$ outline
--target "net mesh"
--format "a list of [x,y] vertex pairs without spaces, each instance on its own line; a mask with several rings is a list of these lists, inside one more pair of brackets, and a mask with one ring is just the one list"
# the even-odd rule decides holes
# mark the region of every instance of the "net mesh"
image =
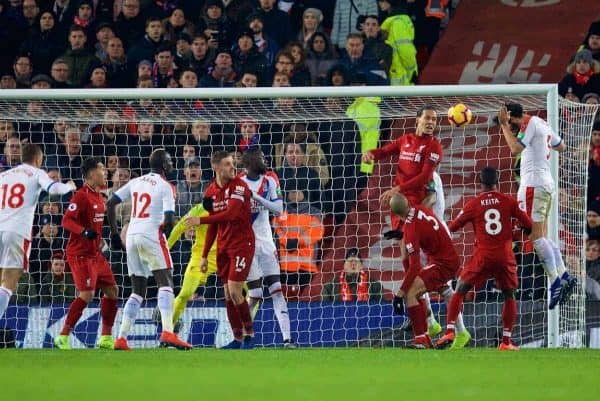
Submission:
[[[456,216],[467,199],[478,191],[475,174],[487,164],[500,170],[500,191],[516,194],[518,186],[518,166],[491,119],[508,96],[441,96],[362,98],[335,96],[325,98],[299,97],[182,100],[178,99],[80,100],[0,100],[0,128],[26,142],[42,144],[46,155],[45,166],[60,180],[72,179],[81,186],[80,158],[90,155],[103,157],[110,173],[107,196],[132,177],[148,171],[148,157],[153,149],[164,146],[173,156],[176,172],[168,179],[177,187],[177,218],[182,216],[199,201],[211,177],[210,154],[218,148],[238,152],[252,146],[260,146],[280,180],[288,210],[314,217],[322,229],[311,240],[313,266],[294,272],[282,264],[282,280],[292,326],[292,336],[300,346],[403,346],[413,336],[402,328],[406,317],[393,315],[389,300],[400,285],[403,275],[397,246],[380,235],[390,227],[389,210],[379,204],[379,195],[391,186],[397,158],[378,162],[371,174],[360,170],[361,136],[369,125],[379,131],[379,146],[414,130],[416,112],[423,104],[433,104],[442,116],[449,107],[460,102],[469,105],[474,115],[471,125],[452,129],[442,117],[438,135],[445,151],[439,171],[444,187],[446,221]],[[35,222],[30,271],[22,279],[17,292],[1,324],[14,330],[19,347],[51,347],[52,339],[58,333],[75,292],[68,272],[63,276],[52,273],[52,264],[59,265],[57,254],[63,253],[67,234],[59,228],[60,216],[69,198],[49,198],[43,193]],[[585,185],[587,177],[587,155],[581,150],[589,140],[594,107],[561,102],[561,133],[570,149],[560,159],[559,234],[570,270],[584,282]],[[517,344],[539,346],[547,342],[546,282],[542,268],[520,237],[515,242],[520,277],[518,321],[513,336]],[[180,335],[196,346],[223,346],[232,338],[223,302],[223,288],[214,274],[194,292],[181,321]],[[501,335],[501,296],[490,281],[485,286],[470,294],[464,308],[465,323],[473,337],[472,346],[496,346]],[[339,280],[347,250],[358,247],[371,288],[370,301],[341,301]],[[584,291],[579,287],[571,301],[560,310],[561,345],[582,346],[584,339]],[[156,288],[151,278],[146,302],[132,331],[134,347],[157,347]],[[268,291],[264,289],[265,300],[254,319],[258,345],[277,346],[283,341]],[[93,346],[100,335],[98,305],[91,303],[71,337],[73,347]],[[194,239],[193,232],[186,232],[171,250],[174,261],[175,294],[180,291]],[[125,300],[132,290],[123,253],[104,248],[119,284],[121,301]],[[284,147],[285,142],[297,142],[311,172],[301,178],[289,174],[293,161]],[[547,118],[546,95],[511,96],[509,100],[521,102],[527,112]],[[462,259],[468,258],[473,248],[473,233],[467,230],[452,238]],[[439,322],[445,324],[445,307],[438,294],[431,294],[434,313]],[[118,210],[119,225],[126,226],[130,215],[128,203]],[[365,116],[355,111],[361,101],[373,105]],[[275,231],[276,245],[286,247],[282,232]],[[4,169],[17,162],[9,155],[4,159]],[[300,191],[309,205],[293,202]],[[198,157],[199,170],[186,162]],[[115,334],[122,314],[120,309],[115,326]]]

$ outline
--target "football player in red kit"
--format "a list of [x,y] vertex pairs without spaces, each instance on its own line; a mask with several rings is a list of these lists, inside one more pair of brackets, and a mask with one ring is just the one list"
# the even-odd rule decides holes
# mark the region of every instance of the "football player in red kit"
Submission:
[[208,265],[207,257],[216,237],[217,241],[217,273],[224,285],[227,313],[233,332],[234,340],[223,348],[253,348],[254,336],[252,320],[248,304],[242,293],[243,286],[248,276],[254,255],[255,245],[255,239],[252,223],[251,204],[252,192],[244,181],[236,175],[235,162],[231,153],[224,151],[216,151],[211,158],[211,164],[215,173],[215,179],[205,191],[203,203],[211,215],[204,217],[191,217],[186,220],[186,226],[191,227],[201,224],[209,224],[206,237],[200,268],[205,270]]
[[475,236],[475,247],[472,257],[461,272],[455,293],[452,297],[448,307],[447,330],[445,334],[435,345],[439,348],[444,348],[453,343],[455,336],[455,321],[461,309],[464,296],[473,286],[479,286],[490,278],[495,278],[496,287],[502,291],[504,296],[504,303],[502,315],[503,325],[503,335],[499,350],[519,350],[511,342],[511,332],[517,316],[517,306],[515,298],[515,292],[518,285],[518,277],[515,257],[512,248],[513,217],[518,220],[523,230],[527,233],[531,232],[532,226],[532,220],[526,213],[519,208],[517,200],[513,197],[501,193],[497,191],[498,175],[497,170],[491,167],[485,167],[480,173],[480,180],[483,191],[478,196],[466,203],[463,209],[455,220],[449,224],[450,231],[455,232],[471,221],[474,228]]

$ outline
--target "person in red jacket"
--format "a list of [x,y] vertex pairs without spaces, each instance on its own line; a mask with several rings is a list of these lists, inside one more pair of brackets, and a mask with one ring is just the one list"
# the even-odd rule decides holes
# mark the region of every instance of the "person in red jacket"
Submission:
[[102,319],[102,329],[99,348],[113,349],[112,329],[117,311],[117,296],[118,290],[112,270],[108,262],[101,252],[103,241],[101,236],[105,212],[105,206],[104,199],[100,190],[107,186],[105,166],[98,158],[87,158],[82,164],[82,172],[85,181],[83,187],[74,194],[62,220],[62,227],[70,233],[66,249],[67,260],[79,295],[71,304],[64,324],[59,336],[55,337],[54,344],[60,349],[69,349],[68,337],[88,304],[93,299],[96,288],[101,288],[104,295],[101,300],[100,307],[100,312]]

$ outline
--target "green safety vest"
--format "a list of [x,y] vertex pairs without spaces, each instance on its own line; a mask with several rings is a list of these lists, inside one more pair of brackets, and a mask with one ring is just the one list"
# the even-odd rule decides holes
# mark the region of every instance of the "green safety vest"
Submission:
[[380,28],[388,33],[386,43],[393,48],[392,62],[389,73],[391,85],[413,85],[412,77],[418,75],[418,69],[416,57],[416,49],[413,42],[415,37],[414,30],[414,26],[409,16],[404,14],[391,16],[385,19]]
[[[357,125],[359,129],[361,140],[361,151],[363,154],[368,151],[377,148],[380,134],[381,116],[381,112],[378,105],[381,101],[381,97],[359,97],[350,105],[346,111],[346,116],[353,120]],[[374,168],[374,162],[368,163],[361,162],[360,170],[362,173],[371,174]]]

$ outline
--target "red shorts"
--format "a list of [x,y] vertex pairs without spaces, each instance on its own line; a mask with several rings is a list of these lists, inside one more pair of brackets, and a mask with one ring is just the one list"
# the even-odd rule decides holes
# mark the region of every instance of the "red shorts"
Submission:
[[459,265],[453,266],[445,265],[434,263],[422,268],[418,275],[422,280],[428,292],[433,291],[438,291],[447,286],[449,281],[455,278]]
[[491,259],[479,254],[475,253],[465,266],[460,275],[461,280],[477,288],[481,286],[484,282],[490,278],[494,278],[496,282],[496,287],[500,290],[510,290],[518,288],[518,275],[515,261]]
[[97,288],[112,287],[116,286],[116,282],[110,266],[108,262],[102,254],[99,254],[95,257],[90,258],[86,257],[71,257],[67,256],[67,261],[69,265],[76,288],[80,291],[93,291]]
[[217,274],[220,278],[222,283],[224,284],[228,281],[242,282],[246,281],[252,264],[255,248],[254,242],[251,242],[247,247],[243,248],[228,249],[217,253]]

